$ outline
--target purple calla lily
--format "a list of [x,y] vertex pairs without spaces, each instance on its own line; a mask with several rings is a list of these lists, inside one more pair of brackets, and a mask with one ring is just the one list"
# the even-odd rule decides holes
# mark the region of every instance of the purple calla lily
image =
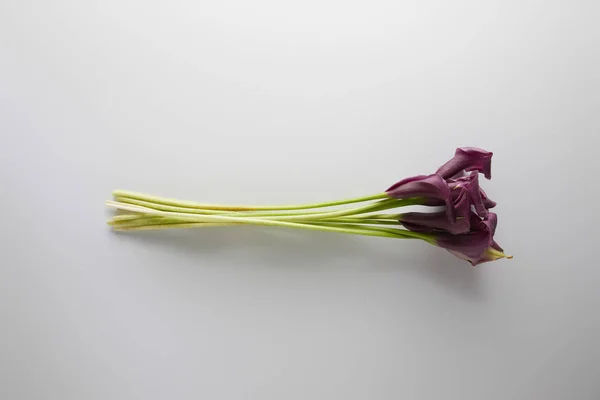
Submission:
[[[393,185],[385,192],[346,199],[304,204],[270,205],[224,205],[183,201],[120,190],[113,192],[114,201],[107,201],[106,205],[130,214],[117,215],[107,222],[117,231],[157,229],[204,228],[214,226],[227,226],[250,225],[282,227],[398,239],[418,239],[443,248],[474,265],[502,258],[510,258],[494,240],[497,218],[496,214],[488,211],[496,205],[479,186],[479,172],[490,180],[492,153],[478,148],[466,147],[456,149],[454,157],[439,168],[435,174],[416,176],[402,180]],[[411,205],[440,206],[439,210],[428,210],[433,212],[388,213],[383,211]],[[334,206],[346,206],[341,209],[330,209]]]
[[[403,226],[412,231],[423,232],[445,231],[454,234],[462,234],[468,232],[470,228],[471,216],[471,204],[469,191],[464,187],[458,187],[453,191],[452,198],[452,204],[444,211],[428,213],[418,212],[413,212],[405,213],[400,215],[399,221]],[[453,214],[454,218],[449,218],[448,213],[449,209]]]
[[[482,217],[487,216],[487,210],[493,208],[497,205],[493,200],[489,199],[486,193],[479,185],[478,175],[476,172],[472,172],[469,176],[453,179],[446,180],[447,183],[452,192],[452,200],[454,204],[457,204],[459,196],[462,196],[463,190],[467,190],[470,201],[475,208],[478,214]],[[432,200],[425,205],[438,206],[443,206],[445,202]]]
[[410,198],[423,198],[426,204],[433,203],[445,204],[447,208],[447,216],[450,222],[453,222],[455,218],[454,213],[454,209],[452,205],[452,193],[445,180],[439,174],[433,174],[426,176],[424,175],[416,176],[404,179],[391,186],[386,192],[388,196],[401,199]]
[[419,232],[429,232],[444,231],[453,234],[460,234],[468,232],[470,228],[470,222],[469,218],[457,217],[455,222],[450,222],[445,211],[439,211],[441,212],[424,213],[412,212],[401,214],[399,221],[404,227],[412,231]]
[[477,171],[483,173],[487,179],[491,179],[491,161],[493,153],[478,148],[470,147],[457,148],[454,157],[439,168],[436,173],[440,175],[445,179],[449,179],[459,177],[462,171]]
[[[475,208],[477,214],[485,219],[488,215],[488,209],[493,207],[497,204],[486,197],[487,196],[479,186],[478,176],[478,172],[473,172],[468,176],[447,181],[452,193],[452,211],[455,219],[452,220],[447,217],[446,212],[437,212],[431,213],[413,212],[402,214],[399,220],[407,229],[421,232],[444,231],[454,234],[462,234],[468,232],[470,228],[471,216],[471,205]],[[427,204],[431,205],[445,205],[441,200],[436,200]]]
[[473,205],[478,215],[484,218],[488,216],[488,209],[493,207],[497,204],[489,199],[485,193],[480,187],[479,184],[478,173],[474,171],[470,175],[452,180],[448,182],[449,187],[454,191],[458,189],[462,189],[467,190],[471,205]]
[[495,242],[493,238],[497,224],[497,217],[495,213],[490,213],[486,219],[481,220],[476,214],[471,213],[471,230],[467,233],[459,235],[454,235],[447,233],[441,233],[437,235],[435,241],[438,246],[444,248],[453,254],[468,261],[474,266],[486,262],[495,260],[501,258],[512,258],[503,254],[503,249]]

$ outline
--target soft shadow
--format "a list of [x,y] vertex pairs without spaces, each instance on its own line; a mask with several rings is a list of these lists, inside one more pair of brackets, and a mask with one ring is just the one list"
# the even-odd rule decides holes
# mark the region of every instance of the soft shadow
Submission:
[[475,300],[485,300],[485,294],[484,287],[481,280],[482,266],[474,267],[443,249],[433,247],[425,251],[426,254],[422,263],[424,267],[422,273],[424,277],[435,282],[441,286],[445,287]]
[[257,227],[240,227],[235,229],[225,227],[221,228],[177,230],[126,232],[116,233],[124,239],[145,243],[151,246],[157,246],[166,251],[182,252],[192,257],[215,257],[222,253],[230,255],[242,256],[254,269],[258,263],[262,269],[302,268],[306,270],[319,270],[337,268],[349,268],[379,271],[390,269],[400,269],[441,286],[462,296],[477,300],[482,299],[484,294],[481,287],[479,267],[475,268],[445,251],[422,242],[372,238],[316,232],[305,232],[282,229]]

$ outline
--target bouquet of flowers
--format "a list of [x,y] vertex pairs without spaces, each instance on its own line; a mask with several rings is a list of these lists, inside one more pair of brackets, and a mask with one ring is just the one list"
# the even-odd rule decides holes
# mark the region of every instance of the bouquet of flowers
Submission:
[[[113,191],[114,201],[107,201],[107,206],[122,211],[107,222],[116,231],[167,229],[249,225],[275,226],[398,239],[418,239],[443,248],[474,265],[503,258],[510,258],[493,239],[497,224],[497,215],[488,210],[496,206],[479,185],[479,173],[491,180],[491,161],[493,153],[478,148],[466,147],[457,149],[453,158],[444,164],[434,174],[414,176],[404,179],[394,184],[384,192],[362,197],[311,204],[273,206],[269,205],[255,206],[206,204],[158,197],[121,190]],[[399,212],[402,206],[430,206],[431,212]]]

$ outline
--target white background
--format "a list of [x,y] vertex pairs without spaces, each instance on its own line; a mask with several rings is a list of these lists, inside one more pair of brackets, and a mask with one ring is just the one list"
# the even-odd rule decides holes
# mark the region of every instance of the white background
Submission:
[[[597,190],[599,166],[595,141],[600,129],[600,30],[598,1],[209,1],[1,1],[0,6],[0,207],[0,398],[15,399],[598,399],[600,342]],[[452,156],[456,146],[479,146],[494,152],[493,179],[482,184],[499,206],[498,242],[516,258],[472,267],[442,250],[422,243],[270,228],[116,234],[108,230],[103,202],[118,188],[199,201],[230,203],[302,203],[378,193],[403,177],[430,173]]]

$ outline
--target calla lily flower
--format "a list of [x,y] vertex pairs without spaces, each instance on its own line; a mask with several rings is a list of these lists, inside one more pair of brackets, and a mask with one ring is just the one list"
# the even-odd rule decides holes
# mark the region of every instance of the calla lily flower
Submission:
[[472,172],[470,175],[452,180],[448,181],[448,184],[454,194],[457,189],[460,189],[458,196],[462,193],[462,190],[467,190],[471,205],[473,205],[478,215],[484,218],[488,216],[488,209],[493,207],[497,204],[489,199],[483,190],[479,186],[478,172]]
[[446,181],[439,174],[433,174],[426,176],[424,175],[416,176],[404,179],[391,186],[386,192],[388,196],[401,199],[412,198],[423,198],[425,204],[438,202],[446,205],[449,221],[454,221],[454,208],[452,205],[452,193]]
[[489,213],[488,217],[482,220],[475,214],[471,214],[471,230],[467,233],[459,235],[454,235],[447,233],[441,233],[436,235],[435,242],[438,246],[444,248],[453,254],[468,261],[474,266],[486,262],[496,260],[502,258],[512,258],[509,256],[505,255],[502,248],[495,242],[493,238],[497,224],[497,217],[495,213]]
[[470,218],[457,217],[455,222],[450,222],[449,220],[446,211],[441,211],[439,212],[424,213],[418,212],[413,212],[405,213],[400,215],[399,222],[406,228],[415,232],[432,232],[441,231],[448,232],[452,234],[459,234],[468,232],[470,228]]
[[[493,153],[473,147],[456,148],[454,157],[439,168],[436,173],[411,177],[397,182],[384,192],[346,199],[304,204],[266,205],[215,204],[184,201],[121,190],[113,191],[114,201],[107,201],[106,205],[121,211],[107,222],[117,231],[165,229],[200,228],[247,225],[270,226],[312,230],[397,239],[418,239],[443,248],[474,265],[502,258],[510,258],[494,240],[497,218],[496,214],[488,211],[496,205],[479,186],[479,173],[483,173],[487,179],[491,179],[491,160]],[[413,205],[439,206],[444,209],[425,212],[390,213],[385,211]],[[329,207],[344,207],[333,209]]]
[[[471,203],[469,190],[464,187],[457,187],[452,194],[452,204],[443,211],[437,212],[412,212],[401,214],[398,221],[405,227],[410,230],[420,232],[446,231],[452,234],[460,234],[468,232],[470,228],[471,216]],[[449,217],[448,209],[452,212],[452,218]]]

